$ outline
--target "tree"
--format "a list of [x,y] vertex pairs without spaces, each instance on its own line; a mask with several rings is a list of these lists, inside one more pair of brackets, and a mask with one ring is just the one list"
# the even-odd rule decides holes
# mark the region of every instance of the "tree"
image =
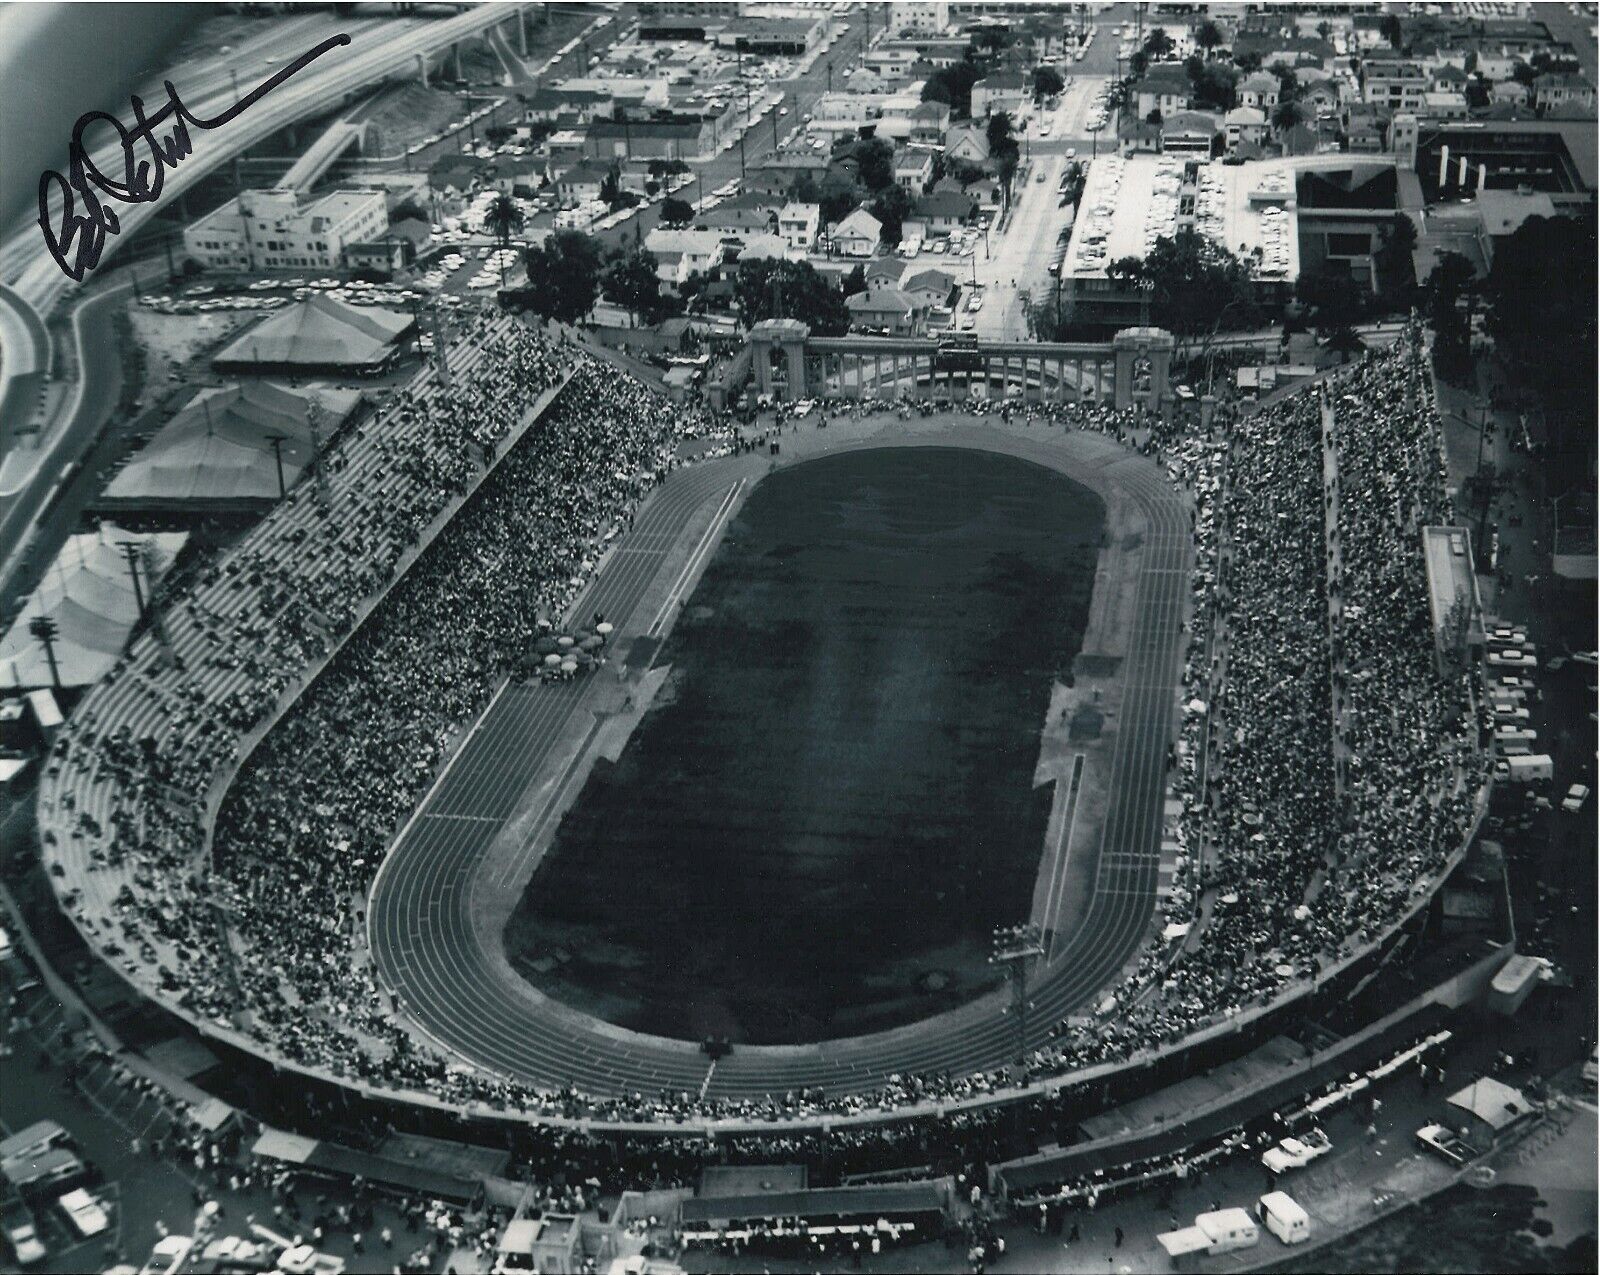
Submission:
[[[502,250],[508,250],[512,234],[521,231],[525,223],[525,216],[519,204],[509,195],[502,193],[494,198],[484,214],[484,230],[499,239]],[[505,255],[499,257],[502,288],[506,284]]]
[[410,219],[414,219],[428,222],[432,220],[429,210],[414,197],[408,196],[403,199],[391,210],[390,217],[391,222]]
[[1479,76],[1473,76],[1464,87],[1464,94],[1469,110],[1475,112],[1486,110],[1489,106],[1491,101],[1491,91],[1485,80]]
[[658,300],[660,291],[655,256],[639,246],[617,252],[608,260],[600,276],[601,293],[607,300],[629,311],[631,321],[636,325],[640,315],[653,307]]
[[614,209],[618,202],[621,194],[620,181],[620,165],[617,161],[613,160],[601,182],[600,191],[600,199],[610,208]]
[[1249,269],[1244,261],[1205,236],[1186,228],[1171,237],[1161,237],[1143,259],[1128,257],[1112,263],[1107,275],[1123,284],[1149,292],[1152,322],[1173,332],[1183,342],[1216,330],[1227,312],[1233,315],[1236,325],[1245,325],[1256,319]]
[[898,245],[902,236],[902,220],[911,212],[912,202],[910,194],[898,185],[892,184],[882,188],[869,208],[882,225],[881,237],[883,242]]
[[1059,72],[1052,66],[1037,66],[1032,77],[1033,95],[1036,101],[1061,93],[1065,86],[1065,81]]
[[973,48],[986,53],[995,53],[1008,46],[1012,42],[1009,30],[1002,26],[986,26],[980,28],[972,35],[972,44]]
[[1404,37],[1403,27],[1400,17],[1393,13],[1387,13],[1380,20],[1378,28],[1380,35],[1389,43],[1392,48],[1397,50],[1401,48]]
[[872,138],[860,142],[855,149],[858,179],[868,190],[877,191],[894,183],[893,160],[893,146],[883,139]]
[[669,197],[662,202],[660,218],[662,224],[671,227],[682,227],[690,224],[694,217],[694,209],[688,201],[675,197]]
[[1149,55],[1142,49],[1134,51],[1129,58],[1128,63],[1130,80],[1136,81],[1144,77],[1149,63]]
[[1512,78],[1518,83],[1529,88],[1533,87],[1537,74],[1534,69],[1528,62],[1518,59],[1512,67]]
[[1380,231],[1380,243],[1374,254],[1380,293],[1391,297],[1414,286],[1415,276],[1412,257],[1417,241],[1416,225],[1404,213],[1397,213]]
[[747,328],[764,319],[781,316],[805,322],[816,336],[840,336],[848,330],[849,321],[843,293],[832,285],[807,262],[764,259],[738,262],[734,277],[736,301],[742,320]]
[[1238,72],[1226,62],[1217,60],[1204,60],[1198,57],[1190,57],[1185,63],[1197,109],[1224,111],[1232,109],[1235,101],[1235,86],[1239,77]]
[[1273,128],[1281,134],[1287,133],[1298,125],[1301,121],[1300,107],[1295,101],[1282,98],[1274,108],[1270,122]]
[[1331,353],[1337,354],[1341,365],[1353,358],[1359,357],[1366,347],[1364,341],[1351,325],[1342,324],[1325,333],[1323,340],[1324,347]]
[[541,316],[575,324],[591,310],[596,296],[600,269],[599,250],[594,240],[584,233],[573,230],[562,230],[554,233],[543,245],[529,250],[525,255],[528,278],[528,294],[530,307]]
[[934,71],[923,84],[922,100],[949,104],[953,117],[962,118],[970,116],[972,87],[984,74],[983,67],[970,60],[965,60]]
[[1365,299],[1362,288],[1346,269],[1325,265],[1321,269],[1302,273],[1296,284],[1296,297],[1302,306],[1313,312],[1314,321],[1319,328],[1328,329],[1354,323],[1361,315]]
[[1596,384],[1596,228],[1594,218],[1529,217],[1516,231],[1497,242],[1492,268],[1482,287],[1487,329],[1505,363],[1524,374],[1546,405],[1553,452],[1586,449],[1592,440],[1594,388]]
[[858,263],[843,280],[842,291],[845,298],[867,291],[867,284],[863,265]]
[[1154,60],[1161,60],[1171,55],[1175,47],[1172,37],[1162,27],[1155,27],[1146,39],[1143,48],[1149,59]]
[[1260,69],[1263,61],[1261,53],[1256,50],[1248,50],[1242,53],[1235,53],[1234,61],[1243,73],[1248,74]]
[[1007,111],[997,111],[990,116],[984,128],[991,155],[1005,148],[1008,144],[1014,146],[1012,121]]
[[1466,299],[1469,309],[1475,302],[1475,269],[1467,258],[1457,252],[1445,251],[1438,255],[1435,266],[1427,282],[1430,321],[1435,334],[1433,352],[1438,373],[1451,383],[1462,384],[1471,374],[1470,319],[1460,303]]
[[1223,44],[1223,35],[1220,29],[1214,21],[1207,19],[1201,23],[1195,32],[1195,41],[1197,46],[1209,54]]
[[996,162],[996,174],[1004,190],[1006,206],[1009,207],[1012,195],[1012,186],[1019,163],[1019,153],[1014,142],[1007,149],[1001,152]]

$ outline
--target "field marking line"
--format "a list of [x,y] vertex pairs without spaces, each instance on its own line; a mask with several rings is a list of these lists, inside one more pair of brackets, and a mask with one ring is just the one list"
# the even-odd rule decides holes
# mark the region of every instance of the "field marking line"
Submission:
[[1074,753],[1072,770],[1067,779],[1067,784],[1049,891],[1046,895],[1042,929],[1048,936],[1044,962],[1047,967],[1053,958],[1057,939],[1056,928],[1063,900],[1067,873],[1066,869],[1072,833],[1075,825],[1082,779],[1087,762],[1085,753]]
[[741,479],[728,492],[721,503],[711,523],[703,534],[667,596],[646,634],[651,637],[657,636],[669,613],[679,601],[688,581],[709,552],[723,523],[746,480]]

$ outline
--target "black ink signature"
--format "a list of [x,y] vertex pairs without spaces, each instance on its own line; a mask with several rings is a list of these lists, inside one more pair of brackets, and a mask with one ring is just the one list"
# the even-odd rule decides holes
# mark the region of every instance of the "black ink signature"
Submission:
[[[80,115],[73,130],[67,175],[48,169],[40,177],[38,222],[51,254],[66,277],[78,282],[99,263],[107,234],[120,234],[121,222],[115,210],[102,203],[101,195],[128,205],[155,201],[161,194],[166,169],[175,167],[193,151],[188,129],[210,130],[226,124],[323,54],[352,41],[347,33],[328,38],[279,71],[219,115],[209,118],[197,116],[184,106],[173,83],[164,81],[167,100],[156,113],[147,115],[143,102],[137,95],[129,99],[134,121],[131,130],[108,112],[92,111]],[[101,172],[89,156],[83,138],[86,128],[103,121],[117,134],[123,168],[120,180]],[[51,190],[59,191],[62,203],[58,222],[51,217],[50,203]],[[170,119],[174,122],[168,135],[158,139],[153,130]],[[148,158],[138,154],[147,145]],[[78,211],[78,197],[82,198],[83,212]]]

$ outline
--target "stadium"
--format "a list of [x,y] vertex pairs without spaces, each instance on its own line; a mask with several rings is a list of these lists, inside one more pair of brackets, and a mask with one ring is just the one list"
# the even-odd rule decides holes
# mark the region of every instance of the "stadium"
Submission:
[[[1415,334],[1363,367],[1415,403],[1404,518],[1358,516],[1344,542],[1347,601],[1359,584],[1405,600],[1401,645],[1357,606],[1330,617],[1321,539],[1286,535],[1323,501],[1321,458],[1329,420],[1360,401],[1333,388],[1298,393],[1217,435],[1184,438],[1159,417],[1102,403],[842,404],[779,424],[758,446],[728,421],[686,413],[565,338],[499,315],[482,319],[441,370],[429,368],[309,486],[272,513],[207,577],[191,582],[72,719],[38,799],[42,839],[59,900],[86,940],[134,987],[222,1047],[369,1097],[498,1120],[730,1129],[898,1119],[1065,1093],[1230,1040],[1369,961],[1421,909],[1464,851],[1483,806],[1486,774],[1462,688],[1435,670],[1420,552],[1405,528],[1448,518],[1428,383]],[[1025,743],[1058,781],[1021,819],[1024,915],[976,915],[967,929],[1018,925],[1040,948],[1021,999],[979,979],[963,999],[916,998],[893,1028],[706,1049],[693,1016],[640,1032],[536,989],[508,959],[501,934],[546,849],[583,809],[588,771],[623,772],[668,655],[705,656],[672,646],[673,617],[697,610],[698,582],[765,485],[895,454],[1022,465],[1104,510],[1090,608],[1063,650],[1108,738],[1049,741]],[[1404,801],[1364,799],[1363,765],[1417,776]],[[1425,736],[1373,730],[1398,693],[1434,724]],[[1366,659],[1364,678],[1346,684],[1326,657],[1329,626]],[[1357,814],[1319,844],[1306,833],[1340,800]],[[1207,917],[1194,907],[1202,875],[1228,888]],[[1064,695],[1077,680],[1051,663],[1036,680]],[[1069,819],[1091,829],[1065,854]],[[1386,687],[1377,705],[1363,703],[1367,677]]]
[[[108,975],[77,967],[120,1039],[184,1072],[160,1146],[203,1157],[245,1149],[288,1209],[294,1183],[386,1198],[442,1235],[537,1247],[556,1270],[648,1249],[697,1270],[744,1269],[752,1253],[821,1264],[941,1237],[980,1256],[1023,1220],[1049,1245],[1108,1198],[1131,1210],[1198,1178],[1255,1186],[1262,1148],[1327,1147],[1405,1075],[1426,1074],[1513,961],[1477,832],[1494,786],[1473,703],[1473,672],[1449,645],[1452,512],[1421,334],[1244,413],[1058,396],[1024,367],[1018,392],[787,401],[735,414],[675,400],[575,332],[487,310],[412,380],[343,428],[295,490],[218,556],[168,578],[126,654],[85,694],[55,741],[37,796],[40,884]],[[94,1059],[139,1079],[130,1051]]]

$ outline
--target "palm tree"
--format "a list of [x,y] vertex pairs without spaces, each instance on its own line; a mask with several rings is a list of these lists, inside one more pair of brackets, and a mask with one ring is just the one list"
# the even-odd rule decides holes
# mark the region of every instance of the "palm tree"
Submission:
[[1359,357],[1365,350],[1365,344],[1359,333],[1350,324],[1341,324],[1330,331],[1323,337],[1323,344],[1330,352],[1338,355],[1341,365],[1353,358]]
[[29,623],[29,633],[40,642],[43,647],[50,670],[55,691],[59,691],[63,688],[54,650],[54,642],[59,633],[59,627],[54,619],[40,614]]
[[502,287],[506,285],[505,260],[505,250],[509,249],[510,235],[521,231],[526,219],[521,208],[509,194],[501,193],[490,204],[485,214],[484,229],[499,239],[502,252],[498,257]]
[[1273,111],[1271,121],[1273,128],[1281,135],[1286,134],[1300,123],[1301,115],[1299,105],[1294,100],[1284,99],[1277,104]]

